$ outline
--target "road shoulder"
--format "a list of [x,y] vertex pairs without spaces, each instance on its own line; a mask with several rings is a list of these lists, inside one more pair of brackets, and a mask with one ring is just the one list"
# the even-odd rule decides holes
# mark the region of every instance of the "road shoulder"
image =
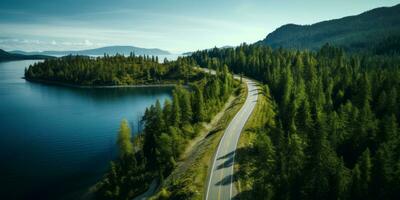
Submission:
[[275,126],[273,118],[275,115],[274,111],[274,107],[271,100],[269,95],[266,91],[265,88],[261,88],[256,106],[241,135],[238,143],[236,157],[236,161],[234,166],[235,176],[235,185],[238,192],[234,199],[248,199],[246,194],[250,192],[253,187],[253,181],[249,179],[249,175],[253,170],[255,168],[253,160],[254,159],[252,151],[254,143],[257,139],[257,132],[263,128],[267,124],[272,127]]

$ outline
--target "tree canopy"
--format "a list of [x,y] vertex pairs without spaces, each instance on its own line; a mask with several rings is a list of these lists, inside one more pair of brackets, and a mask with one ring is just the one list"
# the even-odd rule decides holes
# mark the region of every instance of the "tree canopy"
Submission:
[[[189,59],[193,59],[201,66],[210,67],[227,65],[233,72],[251,77],[266,85],[263,92],[272,99],[268,106],[273,108],[263,114],[272,119],[254,131],[256,140],[251,145],[252,153],[244,156],[249,156],[254,168],[245,172],[253,184],[249,191],[239,194],[239,198],[246,199],[396,199],[400,197],[399,187],[400,155],[400,138],[398,132],[400,113],[400,99],[398,94],[400,89],[400,56],[386,56],[356,54],[346,55],[345,50],[329,45],[325,45],[315,52],[278,49],[257,45],[248,45],[244,44],[234,48],[204,50],[193,53]],[[390,46],[389,51],[396,51]]]

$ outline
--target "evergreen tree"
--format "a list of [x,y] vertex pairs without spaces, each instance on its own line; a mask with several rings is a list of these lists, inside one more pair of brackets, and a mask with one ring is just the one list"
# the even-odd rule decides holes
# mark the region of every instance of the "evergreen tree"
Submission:
[[367,150],[364,151],[359,162],[360,170],[361,185],[360,186],[361,192],[364,196],[364,200],[366,198],[368,198],[369,189],[369,185],[371,181],[371,174],[372,164],[370,156],[370,152],[368,148]]
[[192,121],[193,114],[192,110],[191,103],[190,95],[186,92],[182,92],[180,99],[181,105],[181,109],[182,115],[181,113],[182,119],[182,123],[185,124],[190,124]]
[[123,119],[125,120],[122,120],[118,134],[118,138],[117,141],[119,149],[119,156],[122,158],[128,156],[132,156],[133,154],[133,145],[131,140],[132,136],[131,133],[131,129],[129,128],[127,120]]
[[263,199],[273,199],[274,192],[273,183],[273,176],[274,176],[273,172],[275,160],[274,156],[275,152],[274,147],[269,138],[266,134],[260,134],[260,137],[256,142],[255,146],[259,153],[258,155],[257,164],[260,168],[264,169],[259,171],[255,171],[255,177],[258,177],[255,181],[254,187],[255,196],[263,197]]
[[163,109],[163,113],[164,121],[167,122],[165,123],[170,125],[174,124],[174,121],[172,111],[172,104],[170,100],[168,98],[167,100],[165,100]]
[[363,199],[364,196],[362,192],[362,184],[361,173],[360,168],[358,164],[357,163],[352,171],[351,185],[350,192],[350,199],[355,199],[355,200],[359,199]]
[[193,107],[193,118],[195,123],[203,121],[206,119],[204,104],[203,94],[201,90],[198,86],[195,86],[194,89]]
[[290,199],[295,199],[300,196],[301,196],[301,189],[303,182],[301,178],[302,173],[304,168],[304,164],[305,159],[304,148],[305,143],[304,142],[297,134],[291,134],[288,139],[287,151],[285,153],[287,161],[287,167],[288,185],[289,183],[288,189],[290,197]]
[[181,121],[181,114],[180,101],[178,97],[177,92],[174,90],[172,94],[173,98],[172,107],[171,118],[171,125],[178,127],[180,125]]

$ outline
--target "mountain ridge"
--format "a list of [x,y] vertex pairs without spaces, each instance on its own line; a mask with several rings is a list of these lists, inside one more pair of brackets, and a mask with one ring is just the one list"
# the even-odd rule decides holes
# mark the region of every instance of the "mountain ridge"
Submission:
[[46,59],[53,58],[52,56],[42,55],[25,55],[21,54],[13,53],[8,52],[1,49],[0,50],[0,62],[3,61],[7,61],[24,60],[28,60],[33,59],[31,60],[42,59]]
[[267,35],[263,40],[256,42],[256,44],[268,45],[274,48],[280,48],[278,47],[297,49],[304,49],[315,50],[321,47],[323,44],[328,43],[342,47],[346,50],[353,51],[359,51],[367,48],[371,48],[383,39],[395,35],[400,35],[400,4],[390,7],[381,7],[370,10],[357,15],[348,16],[340,18],[318,22],[310,25],[300,25],[291,23],[283,25]]
[[117,46],[108,46],[97,48],[83,50],[61,51],[43,51],[29,52],[17,50],[13,51],[9,51],[12,53],[16,53],[26,55],[55,55],[60,56],[72,54],[73,55],[100,55],[107,54],[111,55],[120,54],[128,55],[132,52],[133,52],[137,55],[170,55],[171,53],[165,50],[160,49],[156,48],[143,48],[132,46],[121,46],[115,45]]

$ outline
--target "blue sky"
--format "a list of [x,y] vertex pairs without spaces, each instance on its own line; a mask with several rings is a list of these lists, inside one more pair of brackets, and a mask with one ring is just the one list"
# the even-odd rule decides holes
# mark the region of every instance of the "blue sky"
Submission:
[[73,50],[93,48],[110,45],[130,45],[149,48],[161,48],[175,53],[226,45],[237,45],[243,42],[252,43],[264,38],[267,34],[285,23],[310,24],[324,20],[359,14],[372,8],[397,5],[400,1],[386,0],[334,0],[330,1],[312,0],[293,1],[283,0],[144,0],[0,0],[0,48],[7,50],[26,50],[30,51],[53,50]]

